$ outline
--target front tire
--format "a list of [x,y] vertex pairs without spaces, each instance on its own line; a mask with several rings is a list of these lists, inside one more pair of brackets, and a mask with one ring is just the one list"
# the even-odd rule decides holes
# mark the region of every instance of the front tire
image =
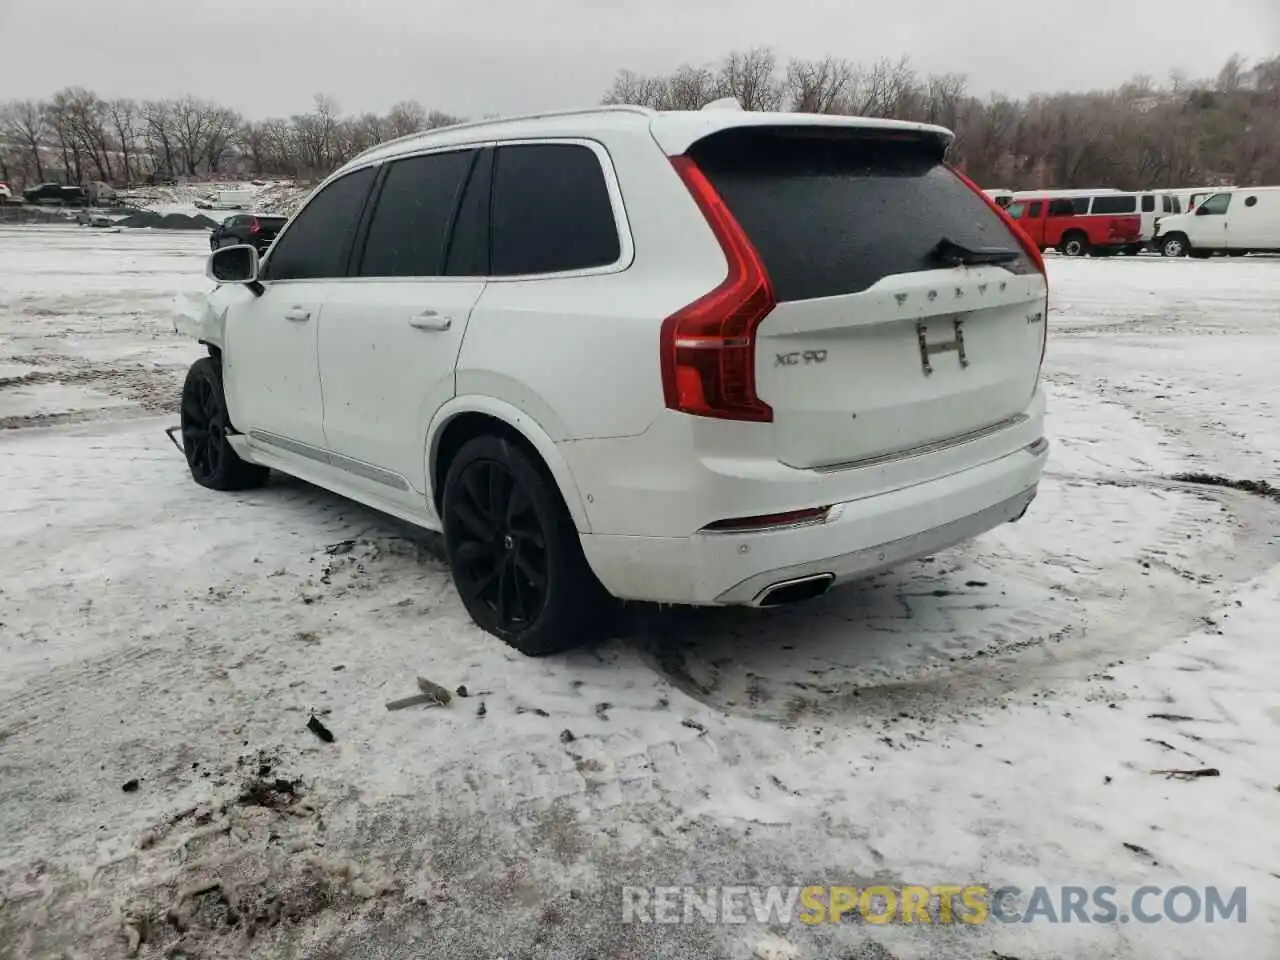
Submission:
[[1162,256],[1169,258],[1180,258],[1188,255],[1190,247],[1186,237],[1180,234],[1172,234],[1162,240],[1160,247]]
[[481,627],[528,656],[541,656],[567,650],[600,637],[609,598],[587,563],[576,528],[551,477],[534,456],[517,443],[503,436],[484,435],[466,442],[449,465],[441,504],[445,546],[456,586],[469,615]]
[[200,486],[221,491],[245,490],[262,486],[269,477],[269,468],[243,461],[226,441],[231,429],[219,366],[213,358],[203,358],[192,365],[184,383],[181,400],[181,429],[184,451],[192,477]]

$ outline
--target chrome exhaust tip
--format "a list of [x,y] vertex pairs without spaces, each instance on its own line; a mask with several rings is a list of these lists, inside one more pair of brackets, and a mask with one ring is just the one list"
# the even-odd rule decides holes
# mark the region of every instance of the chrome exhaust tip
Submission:
[[822,573],[780,582],[765,588],[758,596],[753,605],[762,608],[779,606],[816,598],[826,593],[834,583],[835,577],[833,573]]

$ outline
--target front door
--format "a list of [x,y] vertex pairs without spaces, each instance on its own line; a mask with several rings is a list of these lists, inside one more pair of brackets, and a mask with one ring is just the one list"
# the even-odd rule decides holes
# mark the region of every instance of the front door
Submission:
[[299,444],[318,450],[324,449],[322,402],[317,355],[317,330],[324,299],[325,282],[298,281],[267,284],[259,297],[243,286],[234,291],[239,302],[228,312],[224,335],[223,374],[231,419],[239,431],[258,441],[293,447]]
[[1204,250],[1222,250],[1228,248],[1227,223],[1228,219],[1227,215],[1232,201],[1232,195],[1228,193],[1218,193],[1204,200],[1196,209],[1190,240],[1193,248]]
[[326,458],[318,351],[318,334],[330,288],[345,276],[356,227],[374,179],[372,168],[346,175],[322,188],[288,224],[262,266],[260,296],[243,286],[241,295],[247,299],[228,312],[224,348],[224,379],[233,423],[252,440],[323,462]]
[[1019,226],[1040,249],[1045,249],[1045,235],[1043,211],[1044,205],[1043,201],[1038,200],[1032,201],[1023,200],[1012,203],[1007,209],[1008,214],[1017,222]]
[[319,364],[325,399],[325,430],[336,467],[347,471],[352,482],[418,510],[427,509],[426,430],[437,410],[454,395],[454,369],[471,312],[484,289],[484,266],[468,255],[478,249],[478,228],[487,222],[487,209],[478,205],[488,194],[487,153],[473,149],[454,149],[397,160],[388,164],[349,280],[334,285],[325,307],[319,340]]

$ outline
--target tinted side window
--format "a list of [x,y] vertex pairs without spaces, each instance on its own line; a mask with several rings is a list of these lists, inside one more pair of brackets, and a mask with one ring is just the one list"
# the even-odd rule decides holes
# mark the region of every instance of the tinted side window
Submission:
[[570,144],[505,145],[497,150],[492,195],[492,276],[510,276],[586,269],[614,264],[621,255],[619,236],[604,176],[595,153],[585,146]]
[[1156,198],[1152,195],[1144,195],[1142,198],[1142,204],[1141,208],[1143,212],[1154,212],[1156,209]]
[[371,219],[357,275],[368,277],[433,277],[442,275],[446,244],[454,213],[476,152],[467,150],[407,158],[389,164]]
[[485,276],[489,274],[489,238],[491,179],[495,152],[492,148],[481,151],[475,163],[460,204],[449,243],[445,271],[447,276]]
[[1092,213],[1096,215],[1111,215],[1136,213],[1138,208],[1136,198],[1132,196],[1125,196],[1105,195],[1093,198]]
[[1011,218],[1020,220],[1026,207],[1025,202],[1017,201],[1007,205],[1006,211]]
[[345,276],[347,258],[356,227],[375,174],[373,168],[366,168],[344,176],[329,184],[300,211],[274,246],[265,266],[263,280],[309,279]]
[[1090,198],[1086,197],[1080,197],[1076,198],[1071,198],[1067,200],[1075,215],[1085,215],[1089,213],[1090,203]]
[[1029,212],[1029,216],[1032,218],[1039,218],[1042,210],[1042,202],[1036,201],[1030,205]]

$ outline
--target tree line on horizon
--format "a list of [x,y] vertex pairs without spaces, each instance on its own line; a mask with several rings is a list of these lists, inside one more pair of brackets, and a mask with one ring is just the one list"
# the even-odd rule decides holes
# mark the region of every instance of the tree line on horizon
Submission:
[[[956,131],[950,159],[983,186],[1033,189],[1104,186],[1131,189],[1280,183],[1280,54],[1251,65],[1234,55],[1214,77],[1194,80],[1176,71],[1162,84],[1141,75],[1113,90],[1040,94],[1022,98],[972,95],[964,75],[920,73],[907,58],[863,64],[835,57],[781,61],[771,48],[732,51],[716,63],[680,66],[665,75],[620,70],[600,102],[668,109],[697,109],[717,99],[734,96],[746,110],[779,110],[867,116],[936,123]],[[317,178],[383,140],[458,122],[462,119],[407,99],[385,113],[342,114],[332,96],[316,95],[310,111],[285,118],[248,120],[227,106],[189,96],[163,100],[106,99],[76,86],[45,99],[0,102],[0,180],[25,185],[50,180],[73,183],[98,180],[122,186],[152,177],[236,176]]]

